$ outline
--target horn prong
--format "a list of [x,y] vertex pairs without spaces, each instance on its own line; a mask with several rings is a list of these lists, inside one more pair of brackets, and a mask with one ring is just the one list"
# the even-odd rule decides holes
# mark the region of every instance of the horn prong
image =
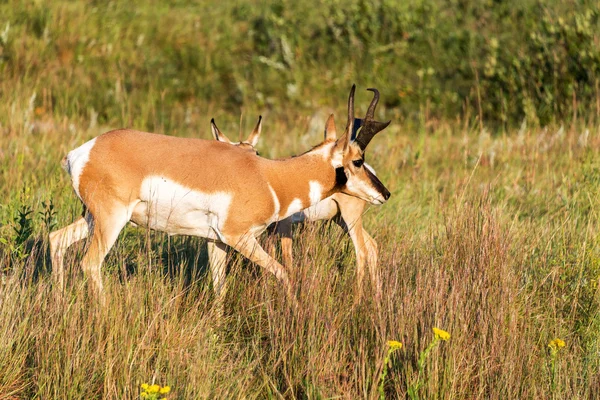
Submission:
[[375,120],[375,110],[379,100],[380,96],[378,89],[374,88],[368,88],[367,90],[373,92],[373,98],[368,108],[363,124],[362,130],[358,134],[355,141],[364,152],[367,146],[375,135],[387,127],[391,121],[385,122],[380,122]]

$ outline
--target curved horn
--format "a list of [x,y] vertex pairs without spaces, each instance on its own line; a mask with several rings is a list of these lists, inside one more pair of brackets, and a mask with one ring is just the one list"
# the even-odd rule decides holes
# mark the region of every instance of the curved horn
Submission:
[[378,89],[374,88],[369,88],[366,90],[374,92],[374,96],[370,104],[365,118],[366,120],[370,120],[374,119],[374,115],[375,109],[378,103],[380,95]]
[[365,118],[363,126],[357,137],[355,141],[364,152],[367,146],[375,135],[379,132],[386,128],[392,121],[384,122],[375,121],[374,118],[375,109],[379,100],[379,91],[374,88],[370,88],[366,90],[372,91],[374,95],[373,99],[370,104]]

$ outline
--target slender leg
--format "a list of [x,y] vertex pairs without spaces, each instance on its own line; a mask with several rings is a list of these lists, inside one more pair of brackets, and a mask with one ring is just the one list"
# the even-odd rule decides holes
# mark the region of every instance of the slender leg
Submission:
[[344,223],[348,233],[354,245],[356,254],[357,263],[356,270],[357,292],[358,301],[363,297],[363,285],[365,269],[365,265],[367,261],[369,248],[365,241],[363,234],[362,215],[364,208],[365,202],[359,199],[349,197],[342,202],[338,203],[341,215],[343,221],[336,221],[343,227],[342,222]]
[[130,211],[125,207],[120,207],[104,208],[93,214],[93,227],[89,247],[81,263],[82,269],[86,277],[90,279],[94,287],[100,296],[103,304],[104,300],[103,286],[101,274],[101,266],[105,257],[115,242],[119,234],[130,218]]
[[64,257],[67,250],[72,244],[87,237],[89,233],[88,225],[86,221],[82,216],[73,223],[61,229],[54,231],[49,234],[50,244],[50,253],[54,280],[62,290],[64,287]]
[[366,259],[366,248],[363,235],[362,222],[360,217],[359,220],[352,223],[346,223],[348,233],[354,245],[356,256],[356,286],[359,301],[362,297],[363,293],[363,286],[365,269]]
[[273,274],[285,287],[289,298],[295,306],[295,297],[292,290],[287,273],[282,265],[266,253],[264,249],[259,244],[255,237],[251,236],[243,235],[244,236],[230,237],[227,238],[228,244],[249,259]]
[[284,265],[289,269],[292,268],[293,264],[292,240],[290,236],[282,236],[280,240],[282,249],[282,253],[283,261]]
[[217,242],[209,241],[207,244],[208,247],[209,263],[213,284],[213,288],[215,292],[215,300],[214,307],[217,317],[221,318],[224,314],[224,302],[227,288],[226,285],[226,271],[227,245],[221,242]]
[[264,243],[263,247],[265,250],[271,257],[276,258],[275,242],[277,239],[278,235],[277,231],[279,222],[276,222],[268,226],[267,230],[267,237]]
[[217,298],[224,298],[226,291],[226,265],[227,247],[224,243],[208,241],[207,246],[208,246],[209,264],[213,283],[213,287]]
[[277,223],[276,232],[280,239],[282,251],[283,264],[289,269],[293,266],[292,237],[292,219],[293,218],[289,217]]
[[363,229],[363,237],[365,241],[367,256],[367,266],[369,270],[371,281],[374,287],[377,300],[380,300],[382,295],[382,286],[379,271],[377,267],[378,255],[378,247],[376,241]]

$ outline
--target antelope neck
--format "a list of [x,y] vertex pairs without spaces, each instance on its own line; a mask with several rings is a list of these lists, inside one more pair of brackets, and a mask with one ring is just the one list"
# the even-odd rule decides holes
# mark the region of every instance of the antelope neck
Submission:
[[275,203],[279,205],[278,218],[285,218],[301,210],[311,206],[328,197],[336,191],[336,175],[335,170],[330,161],[324,154],[329,154],[319,150],[316,150],[297,157],[281,160],[264,160],[263,169],[273,195]]

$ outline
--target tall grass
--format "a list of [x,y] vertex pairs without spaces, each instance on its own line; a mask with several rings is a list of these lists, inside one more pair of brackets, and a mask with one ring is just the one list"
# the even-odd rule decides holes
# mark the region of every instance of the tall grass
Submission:
[[[376,83],[397,75],[380,74],[387,58],[369,70],[355,53],[324,71],[299,53],[292,69],[280,39],[274,46],[275,57],[260,59],[249,56],[251,42],[238,41],[246,34],[243,16],[255,17],[264,6],[242,1],[230,10],[225,3],[183,2],[168,7],[159,2],[132,9],[123,2],[40,2],[14,1],[0,5],[0,15],[11,23],[8,31],[0,19],[0,94],[0,307],[0,398],[16,399],[81,398],[138,398],[142,382],[172,386],[171,398],[378,398],[389,340],[402,341],[403,348],[393,353],[382,388],[388,398],[402,398],[419,377],[418,398],[592,398],[600,389],[600,240],[600,162],[600,129],[593,107],[565,123],[557,116],[553,124],[540,128],[536,117],[497,133],[486,130],[486,119],[474,122],[472,110],[449,122],[428,112],[424,91],[414,107],[381,106],[380,119],[392,118],[394,123],[370,144],[367,159],[393,194],[388,203],[365,211],[366,228],[378,242],[384,297],[377,305],[368,286],[366,302],[354,298],[355,257],[351,242],[334,224],[322,223],[296,227],[294,279],[299,289],[299,309],[291,308],[275,279],[232,253],[224,317],[218,314],[206,270],[207,258],[203,239],[176,237],[127,227],[108,256],[103,270],[108,304],[102,309],[88,291],[79,265],[86,243],[75,244],[67,255],[68,277],[64,296],[52,285],[47,242],[48,229],[70,223],[82,210],[59,163],[68,150],[113,127],[128,126],[174,135],[209,138],[209,119],[214,116],[225,133],[249,132],[259,112],[266,116],[259,153],[271,158],[301,153],[320,140],[328,112],[342,116],[349,81]],[[452,339],[432,349],[420,378],[418,360],[433,338],[433,326],[450,331]],[[359,90],[356,110],[364,110],[370,98]],[[567,344],[556,353],[547,344],[558,337]],[[275,37],[290,26],[265,25]],[[267,9],[271,25],[287,20],[272,17],[282,10]],[[298,49],[312,48],[300,34]],[[234,19],[237,31],[221,29]],[[219,46],[224,43],[237,46],[232,53]],[[18,213],[33,210],[23,220]],[[313,37],[316,45],[328,40]]]
[[[34,233],[26,245],[30,256],[20,261],[4,246],[0,261],[5,271],[0,297],[4,317],[0,321],[0,394],[10,398],[134,398],[141,383],[151,381],[172,385],[174,398],[285,397],[294,398],[377,397],[387,340],[398,339],[405,346],[395,354],[383,388],[389,397],[405,396],[408,385],[416,379],[418,356],[431,340],[434,325],[450,331],[452,339],[432,352],[424,372],[425,379],[419,393],[422,398],[589,398],[598,388],[600,316],[598,312],[600,270],[598,240],[598,186],[600,171],[595,156],[600,147],[599,130],[594,127],[526,129],[496,138],[480,132],[440,128],[423,136],[395,126],[372,143],[368,157],[393,193],[388,205],[370,208],[365,215],[367,227],[379,243],[384,292],[383,304],[354,302],[354,258],[351,243],[335,225],[317,224],[298,228],[294,248],[297,264],[291,274],[299,288],[299,311],[290,307],[275,279],[232,254],[225,317],[217,318],[206,270],[206,254],[201,239],[171,237],[128,227],[109,256],[103,271],[109,299],[104,309],[87,292],[78,264],[85,244],[76,245],[67,258],[69,276],[66,296],[61,297],[51,283],[43,218],[39,213],[32,218]],[[4,184],[3,237],[12,238],[13,217],[22,201],[37,211],[44,210],[41,201],[54,200],[59,226],[70,222],[80,211],[68,186],[68,179],[58,166],[64,148],[98,132],[85,130],[65,146],[56,133],[11,135],[2,138],[2,147],[29,153],[16,165],[8,163],[6,177],[16,184],[29,186],[30,197],[23,197],[17,189]],[[281,134],[267,128],[262,144],[277,156],[290,150],[278,143]],[[568,343],[553,363],[547,343],[558,336]],[[301,130],[284,120],[272,123],[283,131]]]

